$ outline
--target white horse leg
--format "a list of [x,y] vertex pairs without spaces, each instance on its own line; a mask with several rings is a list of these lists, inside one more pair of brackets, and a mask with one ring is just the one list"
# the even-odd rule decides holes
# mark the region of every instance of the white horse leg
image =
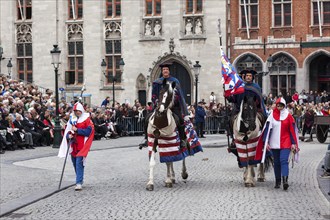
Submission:
[[167,176],[165,182],[165,187],[172,188],[173,184],[172,185],[171,174],[171,164],[173,167],[173,163],[172,162],[168,162],[166,163],[167,169]]
[[175,176],[174,168],[174,164],[172,161],[170,166],[171,170],[171,180],[174,185],[176,183]]
[[149,164],[149,183],[148,181],[146,189],[150,191],[153,191],[154,187],[154,168],[156,163],[155,158],[155,153],[156,152],[152,151]]
[[244,183],[246,181],[247,177],[247,172],[248,174],[247,167],[244,167],[243,177]]
[[185,159],[183,159],[182,170],[182,171],[181,175],[184,180],[186,180],[188,177],[187,169],[186,168]]
[[258,169],[257,181],[260,182],[265,182],[265,177],[264,168],[264,164],[262,163],[260,163]]
[[254,187],[255,185],[255,178],[254,180],[255,174],[254,169],[254,165],[248,165],[247,168],[246,172],[247,172],[246,176],[245,185],[247,187]]

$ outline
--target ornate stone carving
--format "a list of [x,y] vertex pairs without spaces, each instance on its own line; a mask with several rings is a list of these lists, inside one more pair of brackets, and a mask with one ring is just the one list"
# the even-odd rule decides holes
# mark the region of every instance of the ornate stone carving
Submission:
[[180,53],[179,52],[173,53],[168,54],[170,53],[165,52],[162,56],[158,56],[157,60],[152,62],[152,64],[153,68],[150,68],[149,67],[149,72],[151,72],[155,69],[154,68],[158,68],[158,65],[156,65],[164,62],[164,61],[171,60],[179,60],[184,63],[186,63],[187,66],[190,66],[191,69],[193,69],[192,61],[187,59],[188,58],[184,55],[180,55]]
[[19,23],[16,27],[17,37],[17,42],[20,43],[31,43],[32,41],[32,24],[24,23],[20,24]]
[[162,22],[161,18],[147,18],[143,20],[144,27],[143,28],[143,35],[146,37],[161,37],[162,35]]
[[121,21],[106,21],[104,25],[105,25],[105,37],[106,39],[113,38],[120,38],[121,36],[122,29],[121,26]]
[[72,24],[68,24],[67,33],[68,38],[69,42],[71,40],[75,41],[73,40],[82,40],[83,38],[83,24],[78,23],[74,23]]
[[174,42],[174,38],[170,38],[169,45],[170,53],[173,53],[174,51],[175,46]]
[[186,36],[203,35],[204,31],[203,18],[202,16],[188,16],[184,17],[184,35]]

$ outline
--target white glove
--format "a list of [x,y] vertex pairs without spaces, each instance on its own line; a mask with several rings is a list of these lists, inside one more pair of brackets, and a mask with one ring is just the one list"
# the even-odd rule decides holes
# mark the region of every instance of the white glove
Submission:
[[188,115],[184,117],[184,121],[190,121],[190,119]]

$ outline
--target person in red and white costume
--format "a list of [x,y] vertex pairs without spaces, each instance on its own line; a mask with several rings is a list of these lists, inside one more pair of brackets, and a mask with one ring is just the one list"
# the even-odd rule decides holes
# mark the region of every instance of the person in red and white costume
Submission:
[[71,155],[72,162],[75,170],[76,176],[76,185],[75,190],[77,191],[82,189],[82,187],[84,176],[84,170],[86,158],[90,149],[94,136],[94,126],[90,118],[89,113],[85,112],[83,105],[78,102],[74,104],[73,113],[70,114],[70,118],[68,122],[65,130],[64,135],[60,148],[58,156],[61,157],[66,157],[66,153],[69,146],[70,147],[69,151]]
[[289,161],[290,153],[292,152],[297,162],[298,156],[297,154],[299,150],[298,145],[298,134],[294,118],[289,112],[286,106],[285,100],[281,97],[276,100],[276,106],[275,108],[268,117],[263,129],[263,132],[259,139],[257,147],[255,159],[257,160],[261,160],[263,156],[263,150],[266,146],[267,150],[271,150],[274,158],[274,170],[276,182],[275,184],[275,188],[280,188],[281,182],[281,176],[283,183],[283,189],[287,190],[289,186],[288,182],[289,170]]

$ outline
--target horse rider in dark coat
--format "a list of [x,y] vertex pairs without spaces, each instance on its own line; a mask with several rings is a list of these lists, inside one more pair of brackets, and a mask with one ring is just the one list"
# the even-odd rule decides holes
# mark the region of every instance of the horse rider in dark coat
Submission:
[[187,144],[185,141],[186,137],[184,129],[184,117],[188,115],[188,112],[185,100],[184,99],[183,92],[181,88],[180,83],[178,79],[170,75],[170,67],[173,63],[164,63],[159,65],[161,69],[162,73],[162,77],[154,81],[152,85],[152,95],[153,111],[146,117],[145,126],[144,133],[145,131],[145,142],[139,145],[139,148],[146,147],[148,146],[147,137],[147,132],[148,122],[150,117],[155,109],[156,109],[160,92],[163,86],[163,82],[165,79],[169,82],[176,82],[175,99],[174,104],[171,110],[177,126],[181,143],[180,141],[180,146],[183,147]]

